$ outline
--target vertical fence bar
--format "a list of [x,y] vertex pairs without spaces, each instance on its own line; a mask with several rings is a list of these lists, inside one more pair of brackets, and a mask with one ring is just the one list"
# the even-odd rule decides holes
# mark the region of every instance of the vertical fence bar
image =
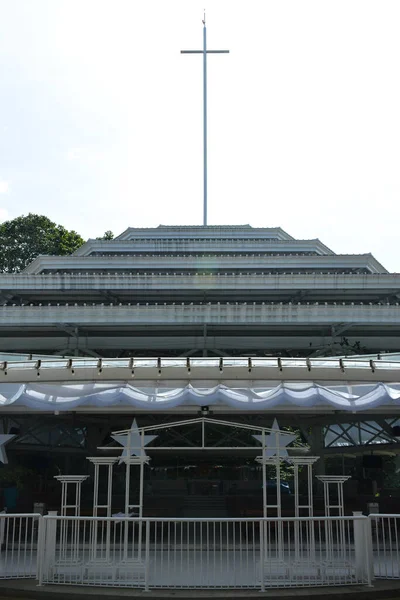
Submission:
[[[265,526],[266,524],[265,519],[259,520],[259,535],[260,557],[260,569],[261,587],[261,591],[264,592],[265,590],[265,581],[264,570],[266,557],[265,554],[265,546],[264,548],[265,540]],[[253,548],[255,548],[255,544],[253,541]],[[253,534],[253,540],[255,540],[255,536]]]
[[150,562],[150,521],[146,519],[145,528],[145,565],[144,588],[147,593],[149,590],[149,584]]
[[44,555],[45,549],[46,529],[46,525],[47,521],[41,515],[39,519],[38,534],[37,561],[37,573],[36,577],[37,577],[39,586],[43,585],[43,575]]

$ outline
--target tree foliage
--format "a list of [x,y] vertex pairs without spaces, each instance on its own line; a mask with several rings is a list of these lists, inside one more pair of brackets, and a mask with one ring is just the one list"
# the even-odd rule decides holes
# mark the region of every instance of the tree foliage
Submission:
[[114,235],[112,231],[111,230],[107,230],[104,234],[103,236],[95,238],[98,240],[102,240],[109,241],[114,239]]
[[6,273],[21,272],[37,255],[67,255],[72,253],[84,243],[80,235],[73,230],[69,231],[61,225],[57,225],[45,216],[30,213],[26,216],[21,216],[14,219],[0,224],[0,272]]

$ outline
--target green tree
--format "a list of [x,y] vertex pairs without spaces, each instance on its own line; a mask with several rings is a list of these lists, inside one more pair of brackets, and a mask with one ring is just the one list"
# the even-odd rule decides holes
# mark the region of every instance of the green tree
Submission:
[[105,240],[107,241],[112,240],[114,239],[114,235],[112,231],[111,230],[107,230],[104,234],[103,236],[95,238],[98,240]]
[[30,213],[26,216],[21,216],[14,219],[0,224],[0,272],[6,273],[21,272],[37,255],[67,255],[72,253],[85,242],[80,235],[73,230],[69,231],[61,225],[57,225],[45,216]]

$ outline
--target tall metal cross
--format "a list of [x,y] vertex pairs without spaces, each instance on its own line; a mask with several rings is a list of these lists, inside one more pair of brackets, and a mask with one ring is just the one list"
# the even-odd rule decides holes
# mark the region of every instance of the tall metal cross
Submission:
[[203,225],[207,226],[207,53],[215,53],[219,54],[224,53],[229,53],[229,50],[207,50],[206,37],[206,23],[205,14],[204,12],[203,25],[203,50],[181,50],[181,54],[203,54],[203,188],[204,192],[203,211]]

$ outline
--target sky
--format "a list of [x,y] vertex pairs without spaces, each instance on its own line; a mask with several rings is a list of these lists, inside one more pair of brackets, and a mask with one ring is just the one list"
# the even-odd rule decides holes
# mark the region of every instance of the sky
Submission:
[[180,54],[180,49],[201,49],[203,8],[207,16],[208,49],[229,49],[231,53],[208,56],[208,126],[209,224],[249,224],[255,227],[280,227],[299,239],[319,238],[337,253],[371,253],[391,271],[400,272],[399,224],[400,220],[400,7],[398,0],[201,0],[0,0],[0,222],[31,212],[42,214],[90,239],[110,230],[118,234],[128,227],[153,227],[160,224],[195,225],[202,224],[202,56]]

